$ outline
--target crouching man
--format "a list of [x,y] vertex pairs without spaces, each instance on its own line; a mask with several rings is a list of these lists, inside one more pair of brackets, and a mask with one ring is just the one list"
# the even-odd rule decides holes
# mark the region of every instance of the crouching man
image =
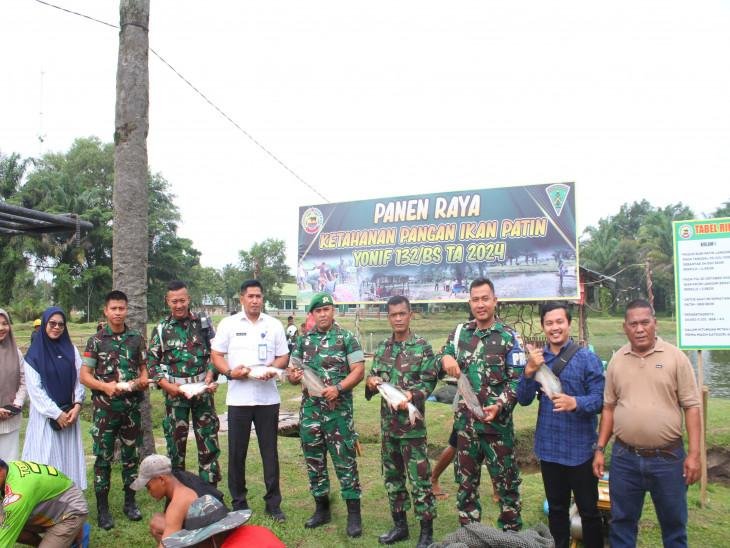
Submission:
[[2,511],[0,515],[0,547],[12,546],[17,542],[34,546],[61,547],[70,547],[81,535],[83,526],[88,516],[88,506],[82,491],[68,477],[52,466],[23,461],[14,461],[6,462],[0,459],[0,488],[3,494]]
[[154,539],[159,543],[164,538],[182,529],[188,509],[196,498],[206,495],[210,495],[219,500],[223,501],[223,494],[216,488],[198,476],[188,471],[172,468],[171,460],[165,455],[154,454],[146,457],[141,463],[137,479],[130,485],[133,490],[138,491],[146,487],[150,495],[156,500],[165,499],[164,513],[157,513],[152,516],[149,526],[150,532]]

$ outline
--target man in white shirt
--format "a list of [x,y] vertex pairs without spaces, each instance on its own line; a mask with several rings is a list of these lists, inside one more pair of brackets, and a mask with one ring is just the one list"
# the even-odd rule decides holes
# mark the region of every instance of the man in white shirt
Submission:
[[245,465],[252,423],[254,424],[262,460],[264,473],[266,513],[275,520],[281,522],[286,518],[280,507],[281,501],[277,440],[280,399],[273,373],[259,375],[256,369],[268,366],[283,369],[288,365],[288,349],[284,328],[279,320],[261,312],[264,301],[262,284],[256,280],[248,280],[241,285],[240,296],[242,311],[221,321],[211,345],[213,365],[230,381],[227,395],[229,452],[228,483],[234,510],[248,509],[245,475]]

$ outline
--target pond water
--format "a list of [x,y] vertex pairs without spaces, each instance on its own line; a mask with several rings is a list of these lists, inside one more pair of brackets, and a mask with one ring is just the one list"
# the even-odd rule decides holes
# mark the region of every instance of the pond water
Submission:
[[[702,356],[704,383],[709,389],[709,397],[730,398],[730,350],[703,350]],[[698,359],[698,351],[689,351],[687,352],[696,372]]]

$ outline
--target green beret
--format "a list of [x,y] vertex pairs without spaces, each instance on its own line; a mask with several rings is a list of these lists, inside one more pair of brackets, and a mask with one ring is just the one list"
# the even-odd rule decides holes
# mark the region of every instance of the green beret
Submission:
[[325,292],[321,292],[316,294],[311,298],[308,311],[311,312],[318,308],[326,306],[335,304],[333,297],[329,293]]

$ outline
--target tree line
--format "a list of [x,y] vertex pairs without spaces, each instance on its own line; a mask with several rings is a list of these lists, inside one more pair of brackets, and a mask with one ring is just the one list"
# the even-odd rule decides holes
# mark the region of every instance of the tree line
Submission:
[[[10,203],[51,213],[75,213],[95,226],[77,242],[67,234],[49,234],[41,236],[0,236],[0,301],[21,321],[35,318],[51,301],[68,310],[81,311],[83,320],[94,321],[99,317],[105,294],[112,285],[112,190],[114,162],[113,145],[93,137],[77,139],[66,153],[48,153],[39,158],[24,158],[14,153],[5,156],[0,150],[0,197]],[[176,234],[181,216],[167,180],[159,173],[149,173],[149,219],[148,318],[155,318],[165,313],[164,294],[167,283],[175,278],[187,281],[194,305],[221,304],[229,310],[237,307],[240,280],[256,277],[267,287],[267,301],[278,303],[283,282],[295,281],[287,267],[284,241],[268,239],[239,252],[238,263],[217,269],[200,265],[200,254],[191,241]],[[658,207],[642,200],[624,204],[616,215],[600,219],[597,224],[586,229],[579,242],[581,265],[616,279],[615,285],[601,289],[601,308],[613,313],[631,298],[647,295],[647,270],[651,276],[655,307],[659,312],[674,309],[674,285],[672,221],[698,218],[690,208],[681,203]],[[730,200],[716,208],[711,217],[730,217]],[[36,276],[38,270],[47,270],[48,276]]]
[[[114,145],[92,137],[77,139],[66,153],[48,153],[38,158],[23,158],[16,153],[4,154],[0,150],[0,198],[11,204],[57,214],[73,213],[95,225],[77,241],[70,234],[45,234],[41,236],[0,236],[0,301],[20,322],[35,318],[52,302],[69,311],[78,311],[81,320],[92,322],[100,318],[104,297],[112,286],[112,193],[114,162]],[[239,262],[217,269],[200,265],[200,254],[191,241],[178,235],[180,212],[174,201],[169,182],[159,173],[149,173],[148,290],[148,318],[156,318],[165,313],[164,295],[168,281],[179,279],[187,281],[194,305],[224,303],[229,308],[235,306],[241,279],[257,276],[270,288],[267,296],[272,303],[278,300],[283,282],[293,281],[286,266],[284,241],[271,239],[255,244],[250,249],[239,252]]]
[[[644,199],[622,206],[617,214],[599,220],[596,226],[589,226],[585,231],[580,243],[580,261],[581,265],[617,279],[615,285],[601,289],[601,308],[605,311],[616,312],[625,303],[635,298],[648,296],[648,280],[651,280],[655,309],[660,312],[673,312],[675,304],[674,254],[672,221],[700,218],[688,207],[681,203],[656,208]],[[730,216],[730,200],[710,214],[711,218]]]

